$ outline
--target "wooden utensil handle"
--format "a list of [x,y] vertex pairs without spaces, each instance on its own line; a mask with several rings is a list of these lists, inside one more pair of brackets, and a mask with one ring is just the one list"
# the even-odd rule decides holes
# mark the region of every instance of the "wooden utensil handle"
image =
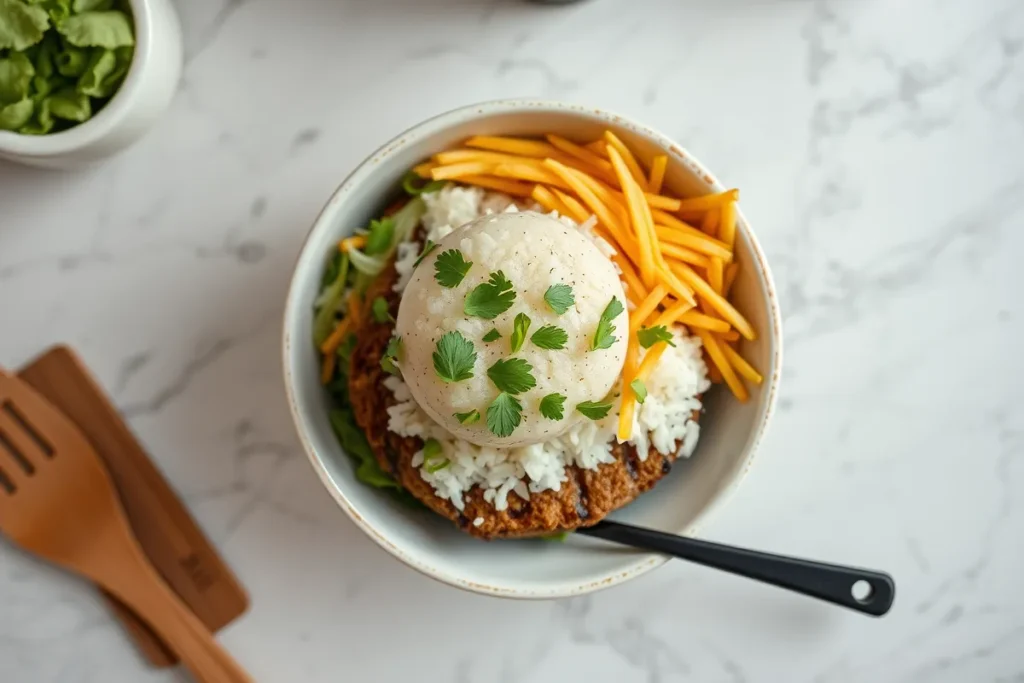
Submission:
[[165,583],[141,552],[134,549],[123,558],[118,586],[104,583],[104,587],[141,616],[175,653],[200,683],[255,683],[252,679],[231,656],[228,652],[218,645],[208,630]]

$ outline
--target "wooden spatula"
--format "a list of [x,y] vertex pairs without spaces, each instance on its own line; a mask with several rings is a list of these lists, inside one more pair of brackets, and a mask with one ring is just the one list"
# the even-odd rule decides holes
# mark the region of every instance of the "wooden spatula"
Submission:
[[0,370],[0,530],[22,548],[95,582],[134,610],[170,645],[197,680],[206,683],[253,683],[251,679],[226,651],[218,646],[207,629],[174,594],[148,562],[131,531],[111,481],[97,454],[75,425],[23,382]]

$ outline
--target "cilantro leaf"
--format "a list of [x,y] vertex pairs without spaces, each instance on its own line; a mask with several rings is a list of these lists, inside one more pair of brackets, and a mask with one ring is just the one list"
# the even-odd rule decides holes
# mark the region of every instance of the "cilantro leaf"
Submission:
[[525,360],[516,358],[499,359],[487,371],[488,376],[500,391],[511,394],[518,394],[536,387],[536,381],[532,374],[533,367]]
[[622,303],[614,296],[602,313],[600,317],[595,335],[591,345],[591,350],[608,349],[615,343],[616,339],[612,334],[616,329],[612,321],[621,314],[624,310]]
[[647,390],[644,382],[640,379],[634,379],[630,384],[630,386],[635,393],[637,402],[641,404],[645,402],[647,395]]
[[430,438],[424,443],[423,452],[424,459],[423,466],[426,471],[432,473],[436,472],[449,466],[451,462],[443,456],[443,449],[440,443],[435,439]]
[[480,284],[471,291],[467,297],[464,306],[464,312],[468,315],[492,320],[509,309],[512,305],[516,297],[512,284],[500,270],[491,274],[488,282]]
[[434,369],[439,378],[446,383],[451,383],[466,380],[472,377],[477,354],[472,343],[456,330],[444,334],[437,343],[433,358]]
[[607,416],[612,406],[611,402],[603,402],[585,401],[576,405],[576,410],[585,416],[593,420],[599,420]]
[[371,305],[372,316],[376,322],[383,324],[394,320],[390,313],[388,301],[385,298],[378,296],[373,301]]
[[656,343],[663,341],[674,347],[675,345],[671,332],[664,326],[657,326],[650,328],[644,327],[637,331],[637,336],[640,344],[643,348],[648,349]]
[[508,393],[502,392],[495,399],[487,409],[486,418],[488,429],[497,436],[503,438],[509,436],[519,425],[521,421],[522,405],[515,397]]
[[419,266],[422,261],[440,245],[428,239],[426,242],[422,251],[416,260],[413,265],[414,269]]
[[461,251],[454,249],[443,252],[438,256],[434,264],[436,281],[442,286],[448,288],[458,287],[472,266],[472,262],[466,261]]
[[367,241],[363,251],[368,256],[383,254],[389,251],[393,241],[395,226],[395,221],[389,218],[385,218],[379,221],[375,220],[371,221],[367,237]]
[[540,403],[540,411],[543,416],[552,420],[562,420],[564,417],[564,404],[566,400],[566,396],[558,393],[553,393],[544,397]]
[[397,364],[402,347],[402,338],[394,335],[390,340],[383,356],[381,357],[380,364],[383,370],[389,374],[396,375],[400,374]]
[[513,354],[519,351],[525,341],[527,333],[532,321],[525,313],[520,313],[515,316],[513,327],[513,331],[510,338],[511,351]]
[[549,286],[544,295],[545,300],[549,306],[556,314],[561,315],[565,313],[575,303],[575,299],[572,287],[565,284],[557,284]]
[[553,325],[547,325],[540,328],[532,335],[531,340],[535,345],[541,348],[551,350],[559,350],[564,349],[568,340],[568,335],[564,329]]
[[454,413],[454,415],[462,425],[469,425],[474,424],[480,420],[481,416],[478,410],[474,410],[462,413]]
[[483,336],[482,339],[485,342],[492,342],[497,340],[501,338],[501,335],[496,328],[493,328]]

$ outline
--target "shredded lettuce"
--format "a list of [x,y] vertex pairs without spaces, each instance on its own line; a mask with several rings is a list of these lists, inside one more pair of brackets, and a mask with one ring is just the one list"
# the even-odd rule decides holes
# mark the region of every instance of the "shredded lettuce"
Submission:
[[9,130],[25,135],[42,135],[67,128],[90,119],[119,88],[128,71],[133,57],[135,41],[131,19],[125,12],[113,9],[113,0],[0,0],[0,130]]
[[328,265],[325,277],[333,274],[333,278],[322,285],[321,292],[314,305],[316,312],[314,323],[313,336],[314,342],[318,348],[329,337],[335,323],[335,315],[340,309],[343,299],[349,272],[349,255],[336,252],[337,255],[333,257]]

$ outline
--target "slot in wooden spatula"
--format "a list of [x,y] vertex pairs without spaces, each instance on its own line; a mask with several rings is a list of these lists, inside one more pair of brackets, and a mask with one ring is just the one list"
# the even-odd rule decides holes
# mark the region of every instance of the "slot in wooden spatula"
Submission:
[[0,529],[20,547],[99,584],[143,618],[178,655],[198,681],[209,683],[251,683],[251,679],[225,650],[219,647],[205,627],[164,582],[144,555],[133,535],[108,474],[95,451],[73,423],[24,382],[0,370]]

